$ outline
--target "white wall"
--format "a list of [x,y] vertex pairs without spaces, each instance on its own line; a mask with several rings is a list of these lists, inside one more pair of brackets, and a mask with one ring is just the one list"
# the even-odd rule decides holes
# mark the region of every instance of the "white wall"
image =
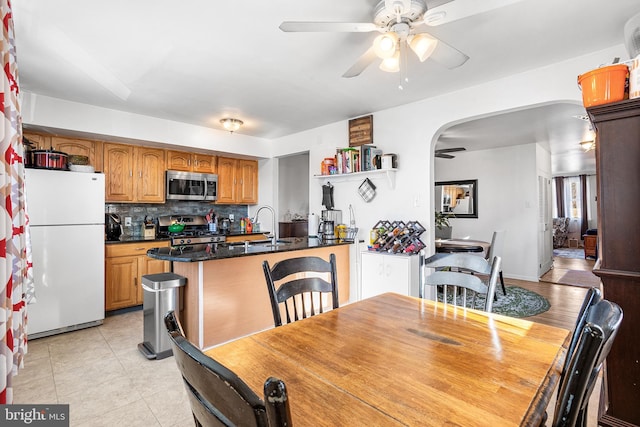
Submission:
[[457,153],[454,159],[435,158],[435,181],[478,179],[478,218],[452,218],[450,222],[453,228],[452,237],[491,241],[493,232],[501,229],[506,231],[503,252],[503,271],[506,277],[537,281],[538,248],[537,241],[537,175],[536,144],[528,144],[495,149]]
[[152,143],[173,145],[220,153],[229,153],[266,158],[271,157],[271,145],[269,140],[188,124],[77,103],[28,92],[22,94],[21,110],[23,123],[90,134],[107,136],[127,140],[147,141]]

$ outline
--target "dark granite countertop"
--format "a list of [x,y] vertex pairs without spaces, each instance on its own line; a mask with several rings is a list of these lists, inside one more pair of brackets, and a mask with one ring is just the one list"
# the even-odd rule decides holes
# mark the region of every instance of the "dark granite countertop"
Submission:
[[268,253],[273,253],[293,251],[350,244],[354,242],[336,241],[322,242],[317,238],[300,237],[296,238],[279,239],[278,244],[274,247],[269,240],[262,243],[253,243],[247,246],[243,244],[208,244],[188,246],[181,246],[154,248],[147,251],[147,255],[152,258],[169,261],[184,262],[194,262],[250,256]]
[[[135,243],[138,242],[163,241],[168,241],[171,239],[168,237],[152,237],[146,238],[142,236],[121,236],[119,240],[113,241],[106,240],[105,244]],[[262,235],[264,235],[264,232],[246,233],[235,232],[223,233],[226,237],[237,236]]]

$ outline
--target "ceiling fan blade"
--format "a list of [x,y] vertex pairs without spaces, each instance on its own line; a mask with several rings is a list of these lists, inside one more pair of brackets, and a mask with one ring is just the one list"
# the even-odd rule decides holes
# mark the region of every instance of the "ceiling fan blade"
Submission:
[[438,43],[434,51],[429,58],[450,69],[453,69],[462,66],[470,57],[457,49],[438,39]]
[[285,21],[278,27],[285,32],[363,32],[382,31],[384,30],[373,23],[352,23],[330,22],[312,22],[290,21]]
[[374,51],[374,49],[372,45],[364,54],[360,56],[356,62],[344,73],[342,77],[349,78],[357,76],[361,74],[377,57]]
[[432,9],[443,5],[452,1],[454,0],[425,0],[425,3],[427,7],[427,11]]
[[478,14],[502,7],[521,1],[522,0],[485,0],[481,1],[473,0],[457,0],[445,8],[440,9],[436,8],[444,3],[437,6],[431,5],[427,2],[428,9],[424,16],[424,24],[431,26],[437,26]]
[[439,153],[435,153],[434,156],[435,157],[437,157],[447,159],[452,159],[456,157],[451,155]]
[[435,152],[436,153],[438,154],[443,153],[448,153],[453,152],[466,151],[466,148],[462,147],[457,147],[453,148],[436,149]]

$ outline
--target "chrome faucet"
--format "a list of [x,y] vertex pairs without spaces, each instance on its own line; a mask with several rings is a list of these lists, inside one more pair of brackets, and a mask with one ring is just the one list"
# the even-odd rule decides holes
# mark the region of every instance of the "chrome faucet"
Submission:
[[263,209],[267,209],[271,211],[272,217],[272,228],[271,235],[266,237],[271,237],[272,241],[272,244],[275,246],[277,242],[276,215],[274,209],[270,206],[266,205],[262,205],[264,206],[259,207],[252,221],[254,224],[258,221],[258,217],[260,213]]

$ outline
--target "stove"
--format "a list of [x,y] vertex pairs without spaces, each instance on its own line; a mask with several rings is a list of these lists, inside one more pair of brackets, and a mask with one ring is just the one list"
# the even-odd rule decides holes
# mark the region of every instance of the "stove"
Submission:
[[[158,218],[158,237],[169,237],[171,241],[171,246],[199,245],[211,243],[221,243],[226,241],[225,235],[209,231],[209,226],[204,216],[194,215],[173,215],[169,216],[162,216]],[[186,225],[182,232],[175,233],[169,232],[169,226],[175,223],[181,223]]]

